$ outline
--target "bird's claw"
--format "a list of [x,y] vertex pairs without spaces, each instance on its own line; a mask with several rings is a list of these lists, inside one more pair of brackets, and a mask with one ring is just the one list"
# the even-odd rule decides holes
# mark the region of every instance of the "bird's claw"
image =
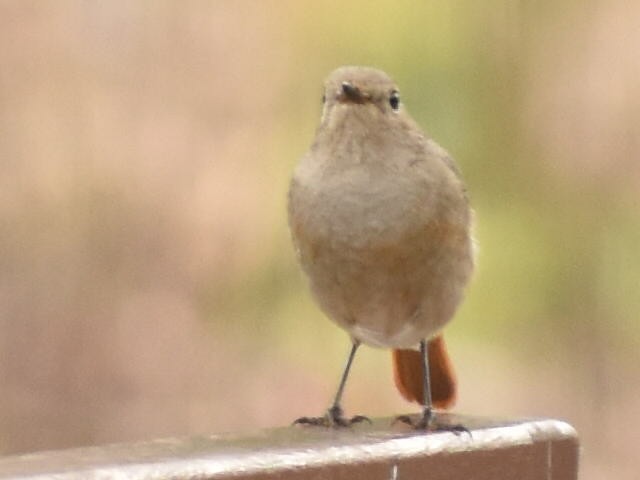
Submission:
[[459,435],[465,433],[472,437],[471,433],[468,428],[461,424],[451,424],[438,421],[435,413],[430,409],[426,409],[418,419],[413,418],[408,415],[402,415],[395,418],[393,424],[399,422],[408,425],[416,430],[424,430],[430,432],[450,432]]
[[372,423],[368,417],[361,415],[357,415],[350,418],[344,417],[341,406],[333,405],[323,417],[302,417],[297,419],[292,423],[295,425],[301,425],[320,426],[328,428],[337,427],[349,427],[355,424],[365,422]]

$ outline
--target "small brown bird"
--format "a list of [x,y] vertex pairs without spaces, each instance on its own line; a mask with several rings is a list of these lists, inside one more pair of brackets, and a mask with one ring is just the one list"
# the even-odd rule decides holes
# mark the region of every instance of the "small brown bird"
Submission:
[[456,400],[456,382],[440,331],[452,318],[473,270],[474,257],[471,233],[472,214],[459,170],[447,152],[423,133],[410,117],[401,103],[398,88],[386,73],[376,69],[350,66],[338,68],[325,81],[323,114],[313,144],[296,168],[290,185],[288,209],[290,229],[301,266],[309,279],[311,289],[321,309],[336,323],[350,334],[353,344],[334,402],[324,417],[298,419],[297,423],[344,426],[367,417],[344,418],[340,403],[344,387],[355,352],[361,343],[393,349],[394,374],[396,386],[404,397],[423,405],[423,414],[416,428],[440,429],[432,407],[447,408]]

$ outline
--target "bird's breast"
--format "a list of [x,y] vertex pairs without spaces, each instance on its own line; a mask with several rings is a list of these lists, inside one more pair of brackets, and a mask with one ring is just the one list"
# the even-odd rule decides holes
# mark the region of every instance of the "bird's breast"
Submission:
[[367,343],[380,346],[405,346],[413,344],[434,332],[450,319],[470,273],[472,264],[470,238],[465,215],[451,215],[448,206],[435,200],[442,197],[436,186],[418,182],[409,176],[378,175],[374,178],[364,169],[354,169],[341,175],[305,184],[304,177],[295,179],[290,194],[290,224],[302,267],[307,274],[316,299],[330,317],[354,336]]

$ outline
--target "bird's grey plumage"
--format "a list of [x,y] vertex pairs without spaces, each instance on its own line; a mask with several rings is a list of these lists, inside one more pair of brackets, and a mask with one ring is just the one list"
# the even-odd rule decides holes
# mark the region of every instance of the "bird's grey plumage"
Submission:
[[374,346],[410,347],[438,332],[452,317],[473,269],[473,247],[470,233],[472,217],[459,171],[446,151],[426,136],[408,115],[401,103],[395,108],[393,98],[399,89],[383,71],[362,67],[342,67],[331,74],[326,81],[323,114],[312,146],[296,168],[289,191],[289,221],[295,246],[315,297],[328,316],[356,339]]

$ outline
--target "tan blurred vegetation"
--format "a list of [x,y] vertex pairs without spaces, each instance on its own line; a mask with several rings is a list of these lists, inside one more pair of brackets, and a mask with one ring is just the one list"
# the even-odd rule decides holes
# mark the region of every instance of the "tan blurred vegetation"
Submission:
[[[341,64],[371,64],[387,70],[399,83],[411,114],[460,162],[476,209],[480,267],[463,308],[448,332],[461,384],[460,411],[493,416],[551,416],[569,420],[583,439],[583,478],[632,478],[638,467],[635,442],[639,412],[640,284],[640,81],[640,4],[618,0],[515,2],[364,2],[227,1],[209,2],[60,2],[4,0],[0,6],[0,449],[3,453],[281,425],[300,415],[320,413],[331,397],[348,346],[347,336],[323,318],[311,301],[290,249],[284,201],[291,168],[310,143],[319,112],[321,79]],[[414,410],[393,391],[387,352],[365,348],[357,360],[344,406],[351,412],[385,415]]]

